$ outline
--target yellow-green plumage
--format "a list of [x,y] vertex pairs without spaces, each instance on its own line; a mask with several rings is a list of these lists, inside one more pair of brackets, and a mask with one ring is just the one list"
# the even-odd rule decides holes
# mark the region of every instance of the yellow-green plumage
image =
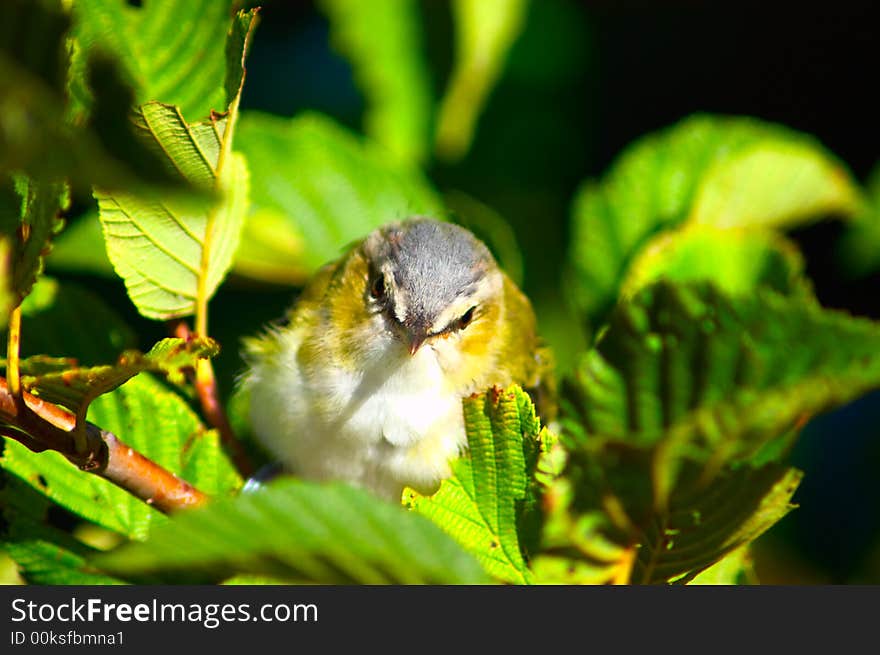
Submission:
[[494,385],[517,383],[528,389],[548,388],[550,364],[539,345],[534,314],[527,299],[496,264],[483,245],[464,229],[428,219],[417,219],[378,230],[336,262],[318,272],[303,291],[289,317],[289,324],[245,343],[249,370],[243,381],[255,433],[291,472],[313,479],[343,479],[366,487],[383,496],[398,499],[404,485],[430,492],[448,472],[448,463],[466,444],[461,413],[461,398]]

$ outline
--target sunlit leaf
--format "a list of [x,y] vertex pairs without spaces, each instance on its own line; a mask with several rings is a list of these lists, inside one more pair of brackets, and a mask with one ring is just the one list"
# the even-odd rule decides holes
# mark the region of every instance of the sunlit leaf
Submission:
[[152,534],[145,544],[133,544],[92,560],[101,569],[124,576],[164,574],[174,579],[221,580],[238,573],[272,577],[290,582],[402,584],[432,583],[451,584],[487,582],[486,578],[477,562],[427,519],[376,498],[362,490],[338,484],[324,486],[285,478],[234,499],[217,501],[204,508],[181,513]]
[[210,298],[226,274],[237,246],[247,204],[248,182],[247,168],[242,157],[229,151],[226,132],[230,124],[226,118],[215,118],[203,123],[187,124],[176,107],[150,102],[137,110],[137,125],[166,153],[167,161],[196,187],[216,188],[223,198],[218,201],[170,197],[163,200],[151,195],[135,195],[122,192],[96,192],[109,257],[117,272],[124,280],[130,297],[141,313],[149,318],[164,319],[195,313],[198,298]]
[[634,259],[622,284],[620,294],[625,299],[631,297],[641,288],[662,279],[674,282],[711,281],[728,295],[743,295],[752,293],[759,286],[766,286],[784,295],[802,295],[807,298],[811,293],[810,283],[806,277],[804,259],[796,246],[779,234],[757,229],[721,229],[699,225],[689,225],[680,229],[664,232],[647,243]]
[[421,496],[413,492],[408,502],[414,510],[426,516],[440,526],[478,559],[487,572],[502,581],[527,584],[533,581],[525,557],[529,512],[535,512],[534,472],[544,436],[528,396],[517,387],[502,391],[498,389],[464,400],[464,414],[469,446],[468,454],[453,464],[453,476],[443,481],[438,491],[430,496]]
[[833,214],[852,216],[861,206],[860,192],[845,167],[812,138],[782,127],[747,118],[696,115],[658,133],[640,139],[623,152],[601,181],[586,183],[574,201],[569,281],[571,298],[596,330],[613,306],[632,263],[653,237],[686,221],[714,226],[760,226],[783,228],[801,224]]
[[749,547],[745,546],[734,551],[692,578],[688,583],[692,585],[728,585],[747,584],[750,579],[752,564]]
[[108,254],[115,269],[125,282],[130,297],[141,313],[149,318],[166,319],[196,313],[199,306],[203,309],[227,273],[238,245],[248,201],[248,171],[243,157],[232,151],[233,134],[238,115],[238,105],[244,78],[244,63],[257,19],[254,11],[237,13],[230,27],[223,58],[214,50],[212,59],[224,64],[221,87],[228,95],[225,114],[212,113],[207,121],[188,123],[178,107],[156,102],[142,104],[135,113],[135,125],[144,139],[163,161],[164,166],[194,187],[213,191],[218,198],[194,199],[121,192],[96,191]]
[[447,90],[440,107],[436,137],[436,152],[442,159],[455,160],[463,156],[470,146],[478,117],[501,72],[509,51],[522,29],[527,8],[527,0],[455,0],[452,4],[456,35],[456,51],[455,64]]
[[121,354],[114,364],[92,367],[78,367],[74,359],[35,357],[21,361],[22,386],[31,393],[51,402],[62,405],[77,413],[85,409],[93,399],[118,387],[139,373],[148,371],[165,375],[172,383],[182,384],[184,380],[183,369],[193,369],[198,359],[212,357],[219,352],[219,346],[209,338],[200,338],[187,341],[176,338],[166,338],[159,342],[146,354],[136,351],[127,351]]
[[418,162],[424,159],[428,148],[432,100],[427,68],[422,56],[422,30],[418,4],[413,0],[385,0],[381,2],[366,3],[358,0],[322,0],[319,5],[329,17],[332,44],[351,61],[357,82],[366,98],[365,132],[377,143],[383,146],[401,162]]

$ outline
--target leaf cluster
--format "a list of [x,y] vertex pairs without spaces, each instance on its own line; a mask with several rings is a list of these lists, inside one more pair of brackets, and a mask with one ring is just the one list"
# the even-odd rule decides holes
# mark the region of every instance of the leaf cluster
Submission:
[[[736,582],[748,570],[750,544],[790,512],[802,473],[786,464],[786,456],[809,419],[880,387],[880,324],[823,308],[814,295],[802,254],[786,231],[833,216],[848,221],[854,263],[870,268],[877,223],[877,175],[863,189],[838,159],[809,135],[747,117],[696,115],[632,143],[599,180],[585,181],[572,201],[570,247],[559,270],[572,313],[590,336],[588,347],[561,367],[560,419],[544,426],[529,396],[518,387],[493,388],[462,400],[468,447],[434,495],[406,492],[400,508],[349,486],[283,479],[249,490],[200,394],[215,381],[208,361],[220,351],[208,328],[208,303],[231,273],[254,284],[300,284],[348,245],[384,222],[419,213],[458,220],[485,237],[503,265],[521,275],[522,263],[509,225],[493,210],[467,198],[438,194],[424,172],[427,163],[465,158],[486,100],[527,17],[527,3],[452,2],[457,57],[436,113],[424,60],[419,7],[411,2],[322,1],[334,46],[349,59],[367,105],[362,136],[313,111],[283,118],[239,108],[259,13],[227,0],[131,5],[123,0],[14,1],[5,10],[0,37],[0,316],[12,342],[4,373],[33,398],[71,411],[79,436],[92,424],[120,436],[132,449],[214,498],[207,506],[168,517],[108,479],[78,470],[67,453],[41,451],[12,414],[0,416],[0,542],[25,581],[38,583],[235,582],[482,584]],[[130,326],[91,291],[43,275],[44,258],[52,267],[120,278],[139,316],[155,320],[194,320],[194,335],[164,339],[141,349]],[[61,510],[76,517],[77,531],[55,528],[50,515]],[[87,208],[75,217],[64,214],[85,196]],[[468,208],[464,216],[451,216],[450,205]]]

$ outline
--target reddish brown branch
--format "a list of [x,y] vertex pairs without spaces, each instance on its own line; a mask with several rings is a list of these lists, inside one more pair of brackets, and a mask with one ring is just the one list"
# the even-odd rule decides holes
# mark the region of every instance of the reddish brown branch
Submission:
[[80,469],[101,476],[145,502],[166,513],[183,508],[203,504],[208,496],[117,439],[113,434],[91,424],[86,424],[86,451],[78,451],[74,438],[75,414],[23,391],[20,401],[12,395],[4,378],[0,378],[0,421],[13,428],[2,430],[2,434],[15,439],[33,451],[56,450]]
[[[217,430],[222,445],[231,458],[239,473],[244,479],[253,475],[255,469],[236,436],[220,399],[220,393],[211,363],[207,360],[199,360],[195,376],[195,388],[202,410],[203,416],[210,426]],[[182,320],[171,324],[173,335],[186,341],[192,338],[192,334],[186,321]]]
[[208,371],[197,371],[195,386],[204,416],[208,423],[218,431],[221,442],[227,450],[239,473],[245,478],[249,477],[254,473],[254,468],[235,435],[224,408],[219,399],[219,390],[209,361],[202,360],[197,363]]

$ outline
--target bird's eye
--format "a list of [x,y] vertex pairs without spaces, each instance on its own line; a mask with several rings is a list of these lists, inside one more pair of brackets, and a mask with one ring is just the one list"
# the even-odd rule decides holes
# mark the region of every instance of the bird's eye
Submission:
[[373,279],[370,288],[370,293],[371,297],[377,300],[381,300],[385,294],[385,280],[384,275],[380,274]]
[[467,327],[473,320],[476,308],[475,306],[468,309],[458,320],[458,329],[463,329]]

